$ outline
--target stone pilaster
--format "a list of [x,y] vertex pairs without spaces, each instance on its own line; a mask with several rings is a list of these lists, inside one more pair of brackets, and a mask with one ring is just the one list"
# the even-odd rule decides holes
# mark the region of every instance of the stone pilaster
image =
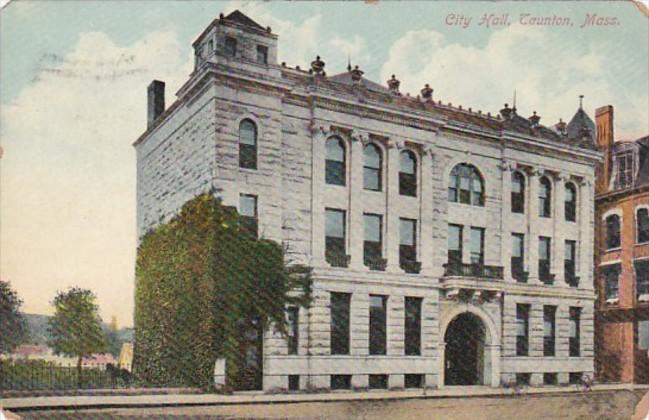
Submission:
[[501,189],[502,193],[501,214],[501,224],[500,228],[501,232],[501,259],[500,263],[503,268],[505,281],[510,282],[517,282],[511,275],[511,265],[512,245],[510,221],[511,215],[511,197],[512,171],[513,167],[511,163],[504,160],[500,164],[501,176]]
[[420,197],[421,202],[420,207],[420,240],[419,260],[422,264],[421,274],[439,276],[443,275],[442,267],[436,267],[433,262],[434,260],[433,254],[434,250],[433,237],[433,225],[434,221],[433,212],[433,169],[434,149],[429,144],[424,148],[421,158],[421,175],[420,179],[421,191]]
[[529,278],[528,282],[534,284],[540,284],[538,269],[539,245],[539,199],[538,200],[540,184],[539,186],[540,177],[538,171],[530,171],[527,176],[528,196],[526,212],[528,229],[526,237],[526,248],[525,253],[527,270],[529,273]]
[[592,182],[588,180],[579,184],[577,222],[579,224],[578,263],[577,275],[580,276],[579,288],[593,290],[592,274],[593,270],[594,234],[594,208],[593,204],[594,198],[594,186]]
[[325,143],[327,136],[327,131],[322,127],[314,127],[312,130],[312,168],[311,209],[312,213],[311,234],[311,263],[313,267],[321,267],[325,265],[325,211],[323,201],[325,185]]
[[351,256],[350,268],[359,270],[363,269],[363,236],[364,234],[362,200],[363,182],[363,148],[368,136],[363,133],[353,133],[351,145],[351,179],[348,214],[349,216],[348,230],[349,234],[349,253]]
[[403,141],[396,139],[391,139],[388,143],[387,162],[387,207],[385,215],[387,226],[386,250],[387,266],[386,271],[394,273],[396,272],[401,273],[402,271],[399,266],[399,199],[399,155],[400,151],[403,147]]
[[565,222],[565,184],[569,177],[564,172],[553,178],[554,190],[552,206],[553,223],[552,244],[552,251],[551,273],[555,274],[554,285],[567,287],[564,270],[565,244],[565,232],[564,228]]

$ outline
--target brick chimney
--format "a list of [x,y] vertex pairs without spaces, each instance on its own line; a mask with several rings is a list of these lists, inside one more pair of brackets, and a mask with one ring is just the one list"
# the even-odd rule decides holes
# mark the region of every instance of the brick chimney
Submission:
[[607,105],[596,109],[595,115],[597,136],[597,145],[599,150],[604,153],[604,159],[603,163],[599,164],[596,171],[597,182],[596,183],[596,194],[607,192],[611,173],[613,145],[614,141],[614,113],[612,105]]
[[157,119],[165,110],[165,84],[163,81],[155,80],[148,86],[147,92],[148,96],[147,113],[147,128],[150,128]]

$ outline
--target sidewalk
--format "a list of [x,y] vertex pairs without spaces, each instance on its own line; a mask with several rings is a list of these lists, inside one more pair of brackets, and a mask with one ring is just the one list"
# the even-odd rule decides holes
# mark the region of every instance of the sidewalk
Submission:
[[[178,406],[240,405],[253,404],[282,404],[315,402],[393,400],[437,398],[478,397],[491,397],[514,396],[514,391],[510,389],[485,387],[479,386],[474,387],[454,386],[441,389],[425,390],[387,391],[367,391],[363,392],[341,391],[326,393],[265,394],[256,392],[236,393],[232,395],[208,394],[125,395],[99,396],[52,396],[42,397],[8,398],[0,400],[0,407],[18,412],[28,410],[60,409],[73,407],[81,409],[118,408],[142,408]],[[553,387],[525,388],[519,395],[539,395],[585,392],[573,386]],[[615,384],[594,385],[592,392],[623,390],[649,390],[649,385]]]

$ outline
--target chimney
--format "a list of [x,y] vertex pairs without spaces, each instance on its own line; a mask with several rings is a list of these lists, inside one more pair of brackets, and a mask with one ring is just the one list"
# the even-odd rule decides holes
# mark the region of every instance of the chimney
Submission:
[[148,96],[147,115],[147,128],[150,128],[157,119],[165,110],[165,84],[163,81],[155,80],[148,86],[147,92]]
[[596,173],[597,180],[596,183],[596,194],[602,193],[608,191],[608,187],[612,168],[612,157],[614,138],[614,115],[613,106],[608,105],[596,109],[595,115],[596,127],[597,145],[600,151],[604,153],[604,158],[603,163],[599,164]]

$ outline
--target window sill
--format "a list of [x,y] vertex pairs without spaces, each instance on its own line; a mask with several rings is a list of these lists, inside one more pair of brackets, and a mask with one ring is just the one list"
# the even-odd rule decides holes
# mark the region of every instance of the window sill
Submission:
[[637,242],[633,245],[636,246],[644,246],[649,245],[649,241],[644,241],[646,242]]
[[649,294],[642,294],[638,296],[638,301],[641,302],[649,302]]
[[613,305],[618,303],[619,302],[619,298],[612,298],[610,299],[606,299],[605,303],[608,305]]
[[617,247],[613,248],[609,248],[605,250],[606,253],[618,251],[621,251],[622,248],[620,247]]

